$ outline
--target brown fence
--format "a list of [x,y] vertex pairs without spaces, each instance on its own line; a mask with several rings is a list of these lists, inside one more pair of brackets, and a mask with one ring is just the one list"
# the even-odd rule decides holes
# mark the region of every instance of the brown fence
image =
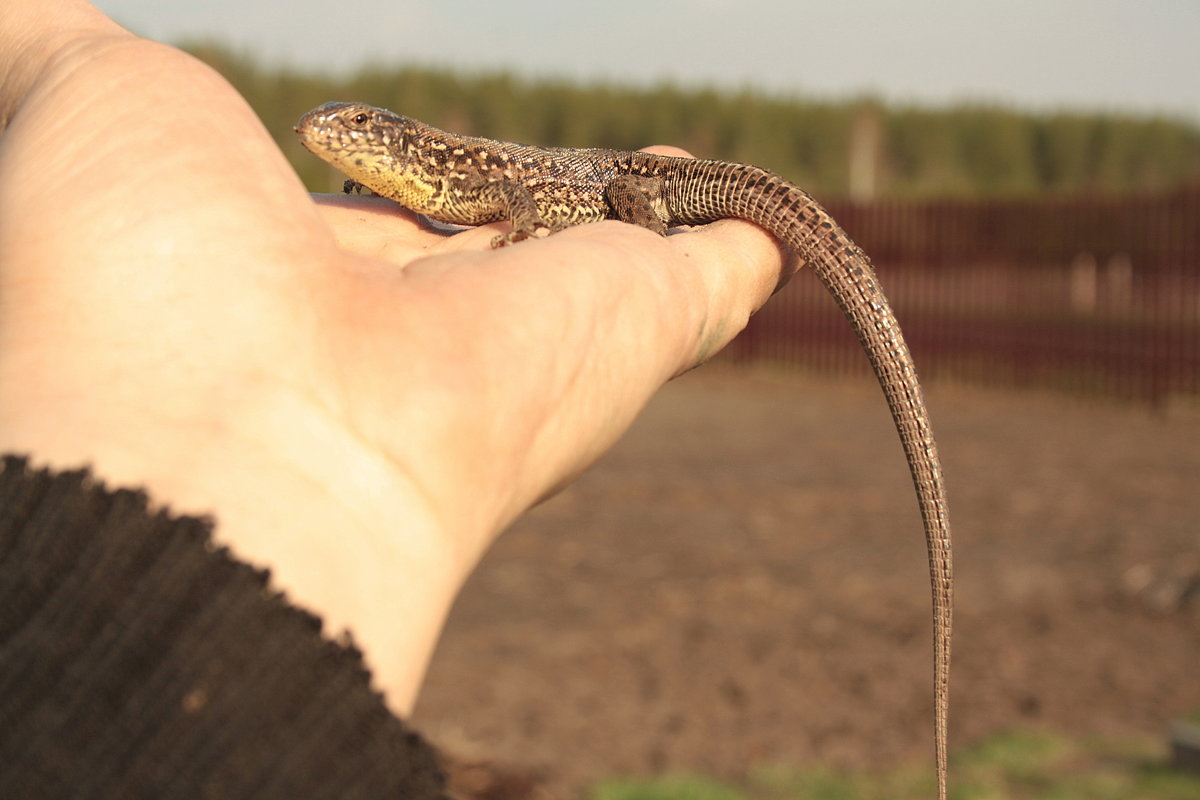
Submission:
[[[944,377],[1000,387],[1041,386],[1158,403],[1179,395],[1200,397],[1200,190],[1199,186],[1161,196],[1008,202],[830,203],[829,210],[872,258],[925,379]],[[730,351],[736,360],[764,359],[794,363],[827,372],[867,372],[867,363],[852,333],[818,282],[802,272],[752,320]]]

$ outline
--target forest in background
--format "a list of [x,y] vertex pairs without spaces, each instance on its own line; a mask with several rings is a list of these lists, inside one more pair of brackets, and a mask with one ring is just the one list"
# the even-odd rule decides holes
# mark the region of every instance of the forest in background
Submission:
[[328,100],[358,100],[391,109],[456,132],[547,145],[633,149],[651,144],[676,144],[699,156],[755,163],[780,174],[823,198],[898,199],[957,198],[999,199],[1054,194],[1157,192],[1200,180],[1200,127],[1180,119],[1117,114],[1070,112],[1027,112],[986,104],[940,108],[891,105],[864,98],[834,102],[739,91],[658,86],[652,88],[520,79],[501,73],[469,73],[418,67],[370,67],[343,79],[266,66],[217,44],[193,44],[184,48],[220,71],[249,101],[312,190],[328,191],[342,181],[298,145],[290,127],[303,112]]

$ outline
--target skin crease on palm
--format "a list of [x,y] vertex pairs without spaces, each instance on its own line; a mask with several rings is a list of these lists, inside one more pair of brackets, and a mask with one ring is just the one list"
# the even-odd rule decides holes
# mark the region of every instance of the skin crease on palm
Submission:
[[452,598],[488,544],[518,515],[568,482],[615,442],[658,387],[727,344],[771,293],[788,263],[773,239],[748,222],[725,221],[666,239],[619,222],[597,223],[497,251],[488,248],[499,224],[446,236],[380,198],[309,196],[246,103],[216,74],[183,53],[127,34],[82,0],[9,0],[0,19],[0,436],[0,451],[30,453],[37,465],[65,468],[88,464],[110,486],[144,486],[158,505],[215,518],[217,540],[248,561],[271,569],[275,585],[325,620],[327,633],[351,632],[393,711],[408,713]]

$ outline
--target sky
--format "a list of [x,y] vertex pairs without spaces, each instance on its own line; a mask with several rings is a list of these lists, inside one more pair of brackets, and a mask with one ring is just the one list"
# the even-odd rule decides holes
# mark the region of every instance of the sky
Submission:
[[270,65],[285,64],[316,73],[343,75],[362,65],[419,65],[509,71],[519,75],[647,85],[666,80],[681,84],[755,89],[819,99],[838,99],[870,95],[890,103],[940,106],[961,101],[995,103],[1021,108],[1166,114],[1200,124],[1200,0],[689,0],[606,0],[596,4],[555,0],[93,0],[99,8],[136,33],[163,41],[219,40]]

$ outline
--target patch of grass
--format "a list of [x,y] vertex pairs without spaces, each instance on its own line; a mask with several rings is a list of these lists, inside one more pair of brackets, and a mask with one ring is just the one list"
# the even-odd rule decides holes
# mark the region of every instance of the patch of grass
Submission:
[[981,799],[990,797],[992,788],[1003,787],[1007,796],[1036,798],[1054,782],[1057,766],[1072,756],[1072,746],[1064,739],[1033,731],[1011,731],[996,735],[959,755],[952,765],[966,789],[978,787]]
[[[1073,740],[1036,731],[1020,730],[996,735],[972,748],[956,753],[952,763],[951,796],[955,800],[1200,800],[1200,777],[1167,768],[1161,748],[1153,741]],[[694,774],[647,779],[613,779],[596,784],[587,797],[591,800],[925,800],[934,795],[934,778],[926,767],[907,767],[884,771],[856,772],[759,766],[737,785]]]
[[798,771],[775,768],[764,768],[753,771],[749,784],[752,788],[754,799],[784,800],[784,798],[804,798],[814,800],[865,800],[863,779],[850,774],[822,769],[813,769]]

